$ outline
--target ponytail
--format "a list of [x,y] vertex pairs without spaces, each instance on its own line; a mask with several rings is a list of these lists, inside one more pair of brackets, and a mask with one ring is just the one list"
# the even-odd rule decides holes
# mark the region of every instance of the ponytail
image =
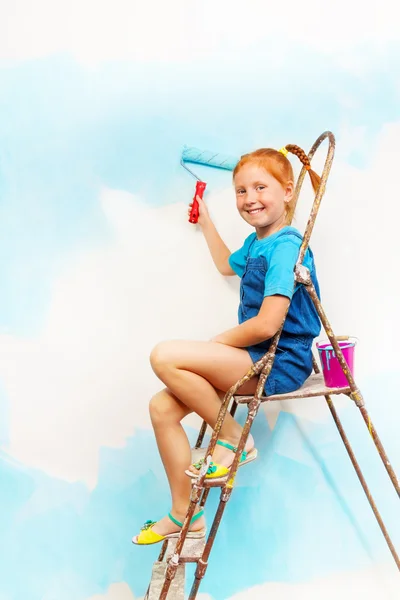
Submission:
[[297,156],[304,166],[308,172],[310,177],[311,182],[314,192],[316,192],[320,184],[320,178],[311,168],[310,160],[305,152],[299,146],[292,144],[288,144],[279,151],[286,156],[288,152],[292,153]]

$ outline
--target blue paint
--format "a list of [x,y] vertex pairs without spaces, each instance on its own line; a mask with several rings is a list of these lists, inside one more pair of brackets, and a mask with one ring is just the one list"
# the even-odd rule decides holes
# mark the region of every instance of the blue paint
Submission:
[[[248,587],[270,581],[296,582],[330,574],[337,570],[361,568],[374,560],[388,559],[386,547],[331,419],[323,425],[309,423],[282,412],[273,431],[269,430],[264,414],[260,413],[255,423],[253,432],[260,454],[259,460],[239,470],[237,486],[225,514],[202,589],[216,600],[222,600]],[[138,430],[123,449],[102,448],[98,486],[90,493],[83,484],[69,484],[8,460],[3,453],[0,462],[0,484],[2,491],[0,566],[1,593],[10,595],[13,600],[40,600],[47,594],[55,600],[83,600],[96,593],[105,593],[110,584],[117,581],[127,581],[136,597],[144,594],[159,547],[138,548],[131,545],[131,539],[145,519],[162,517],[169,508],[168,486],[152,433]],[[363,428],[359,433],[352,422],[352,442],[356,445],[374,495],[381,483],[381,466],[370,459],[369,438]],[[386,491],[379,500],[395,542],[400,538],[400,525],[397,518],[397,505]],[[206,510],[209,525],[219,497],[219,491],[213,490]],[[229,560],[230,569],[221,568],[221,563]],[[242,423],[246,412],[241,410],[238,417]],[[349,404],[350,412],[353,420],[355,407]],[[197,433],[190,429],[191,442]]]
[[[250,60],[252,48],[236,62],[234,76],[221,78],[221,62],[199,61],[194,72],[191,65],[136,65],[113,62],[88,73],[65,55],[34,61],[0,71],[0,136],[0,277],[5,291],[0,298],[0,328],[27,335],[38,331],[46,314],[52,282],[71,253],[104,244],[111,236],[97,199],[102,185],[138,193],[154,206],[191,199],[194,181],[179,167],[179,156],[184,143],[237,156],[260,145],[280,146],[291,141],[310,146],[328,121],[334,131],[343,120],[366,127],[367,148],[371,146],[383,122],[400,118],[393,79],[374,66],[364,81],[338,70],[325,55],[320,57],[296,46],[297,67],[288,65],[271,66],[268,78],[260,78],[260,66],[266,59],[257,47],[258,61]],[[253,428],[261,458],[239,471],[236,490],[227,508],[202,589],[218,600],[265,581],[302,581],[339,570],[360,568],[371,561],[391,559],[332,421],[316,425],[282,412],[272,433],[261,412]],[[94,594],[104,593],[112,582],[127,580],[136,597],[144,594],[159,547],[134,548],[129,541],[146,518],[161,518],[169,508],[168,486],[151,432],[138,430],[122,449],[102,449],[98,485],[91,493],[81,484],[69,484],[11,460],[4,452],[0,453],[0,600],[84,600]],[[356,408],[350,404],[340,413],[345,426],[351,433],[352,443],[396,545],[400,540],[397,500]],[[391,401],[390,410],[382,410],[381,399],[398,389],[398,375],[372,380],[364,387],[370,391],[370,412],[396,470],[400,471],[400,439],[395,428],[400,416],[400,405]],[[213,189],[228,185],[231,175],[199,166],[199,173]],[[8,444],[8,401],[0,389],[0,443],[3,448]],[[385,58],[388,74],[398,62],[399,47],[395,46]],[[220,492],[213,490],[206,510],[209,524]],[[343,92],[352,96],[354,107],[344,110],[339,100]],[[360,150],[351,164],[367,166],[369,158]],[[240,80],[257,82],[257,94],[253,86],[237,89]],[[293,119],[293,89],[296,89],[296,111],[303,119]]]
[[9,402],[2,382],[0,379],[0,448],[7,446],[9,441]]
[[[246,60],[244,55],[235,64],[235,77],[220,78],[225,59],[199,60],[194,73],[191,65],[108,63],[93,71],[86,71],[66,55],[59,55],[0,70],[1,101],[0,106],[0,276],[7,293],[0,296],[0,328],[26,335],[38,333],[49,302],[51,285],[71,250],[90,248],[109,239],[110,234],[98,201],[100,187],[104,185],[138,194],[150,204],[157,205],[192,199],[194,181],[178,164],[183,144],[239,156],[244,152],[265,144],[277,147],[294,140],[308,147],[314,140],[316,132],[324,130],[328,121],[334,131],[345,118],[355,125],[366,125],[366,136],[372,143],[382,124],[382,113],[386,121],[398,119],[399,111],[392,89],[392,79],[373,69],[368,79],[361,81],[340,70],[324,56],[320,57],[296,45],[296,55],[303,67],[300,71],[292,63],[271,69],[267,78],[259,78],[260,66],[269,50],[267,46],[256,50],[257,60]],[[230,184],[230,174],[203,167],[198,174],[208,182],[208,189],[218,189]],[[343,109],[340,100],[342,93],[353,98],[354,108]],[[250,85],[237,93],[238,82],[257,80],[257,94]],[[292,89],[296,89],[296,111],[303,119],[293,120]],[[398,56],[398,47],[387,55],[388,65]],[[273,120],[264,119],[266,114],[274,114]],[[232,56],[225,68],[231,70]]]

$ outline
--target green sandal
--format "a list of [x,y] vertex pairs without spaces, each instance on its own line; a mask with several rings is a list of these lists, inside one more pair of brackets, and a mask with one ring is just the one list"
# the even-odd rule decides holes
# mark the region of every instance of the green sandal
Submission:
[[[221,478],[227,475],[231,465],[227,467],[211,461],[206,475],[206,479],[217,478]],[[247,452],[243,451],[238,465],[241,466],[256,459],[258,454],[257,450],[254,448]],[[224,447],[235,453],[237,452],[237,448],[229,443],[221,440],[217,440],[216,444]],[[204,457],[192,465],[195,469],[200,469],[204,462]],[[200,476],[189,470],[184,471],[190,478],[197,478]]]
[[[132,542],[137,545],[148,545],[157,543],[167,539],[178,538],[181,532],[177,532],[163,536],[153,531],[152,527],[158,522],[149,520],[142,526],[140,534],[132,539]],[[189,539],[199,539],[205,537],[205,529],[197,531],[188,531],[186,538]],[[184,524],[177,520],[168,512],[168,518],[181,529]],[[205,514],[203,509],[192,517],[191,524]]]

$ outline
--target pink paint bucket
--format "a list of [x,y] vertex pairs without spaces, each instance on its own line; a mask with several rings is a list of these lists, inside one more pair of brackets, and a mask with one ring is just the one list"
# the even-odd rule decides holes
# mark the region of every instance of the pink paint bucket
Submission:
[[[334,350],[330,342],[317,342],[324,380],[327,387],[337,388],[342,387],[348,387],[348,381],[337,358]],[[352,375],[354,375],[354,350],[356,342],[354,339],[347,338],[343,341],[338,341],[338,344],[341,349],[342,353]]]

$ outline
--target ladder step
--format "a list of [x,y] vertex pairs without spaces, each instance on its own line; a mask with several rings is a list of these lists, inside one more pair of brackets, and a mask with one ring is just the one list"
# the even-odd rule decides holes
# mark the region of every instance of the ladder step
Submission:
[[[277,394],[269,396],[261,396],[261,402],[270,401],[280,401],[292,399],[299,399],[320,396],[344,394],[348,396],[351,392],[350,387],[334,388],[328,388],[325,384],[322,373],[312,374],[299,389],[295,390],[295,391],[283,394]],[[246,396],[236,395],[235,399],[238,404],[246,404],[253,400],[254,396]]]
[[[322,372],[317,374],[312,374],[299,389],[289,393],[272,395],[273,396],[263,396],[261,399],[262,402],[269,401],[280,401],[292,399],[298,399],[321,396],[342,394],[349,395],[351,391],[350,387],[334,388],[328,388],[325,384]],[[226,484],[227,476],[221,478],[207,479],[204,482],[204,488],[215,487],[222,487]],[[195,463],[205,456],[206,448],[192,448],[192,463]],[[255,396],[244,396],[236,395],[235,399],[238,404],[248,404]],[[194,478],[193,483],[197,480]]]
[[[156,561],[153,565],[151,581],[149,589],[145,597],[145,600],[159,600],[159,599],[164,582],[167,563],[163,561]],[[185,580],[185,564],[179,564],[174,578],[172,581],[167,597],[168,600],[184,600]]]
[[[206,537],[199,539],[193,539],[187,538],[184,543],[182,551],[180,557],[180,562],[186,563],[187,562],[197,562],[199,558],[201,558],[205,545],[206,541]],[[166,561],[170,560],[175,551],[176,546],[178,539],[174,538],[169,540],[165,556]]]

